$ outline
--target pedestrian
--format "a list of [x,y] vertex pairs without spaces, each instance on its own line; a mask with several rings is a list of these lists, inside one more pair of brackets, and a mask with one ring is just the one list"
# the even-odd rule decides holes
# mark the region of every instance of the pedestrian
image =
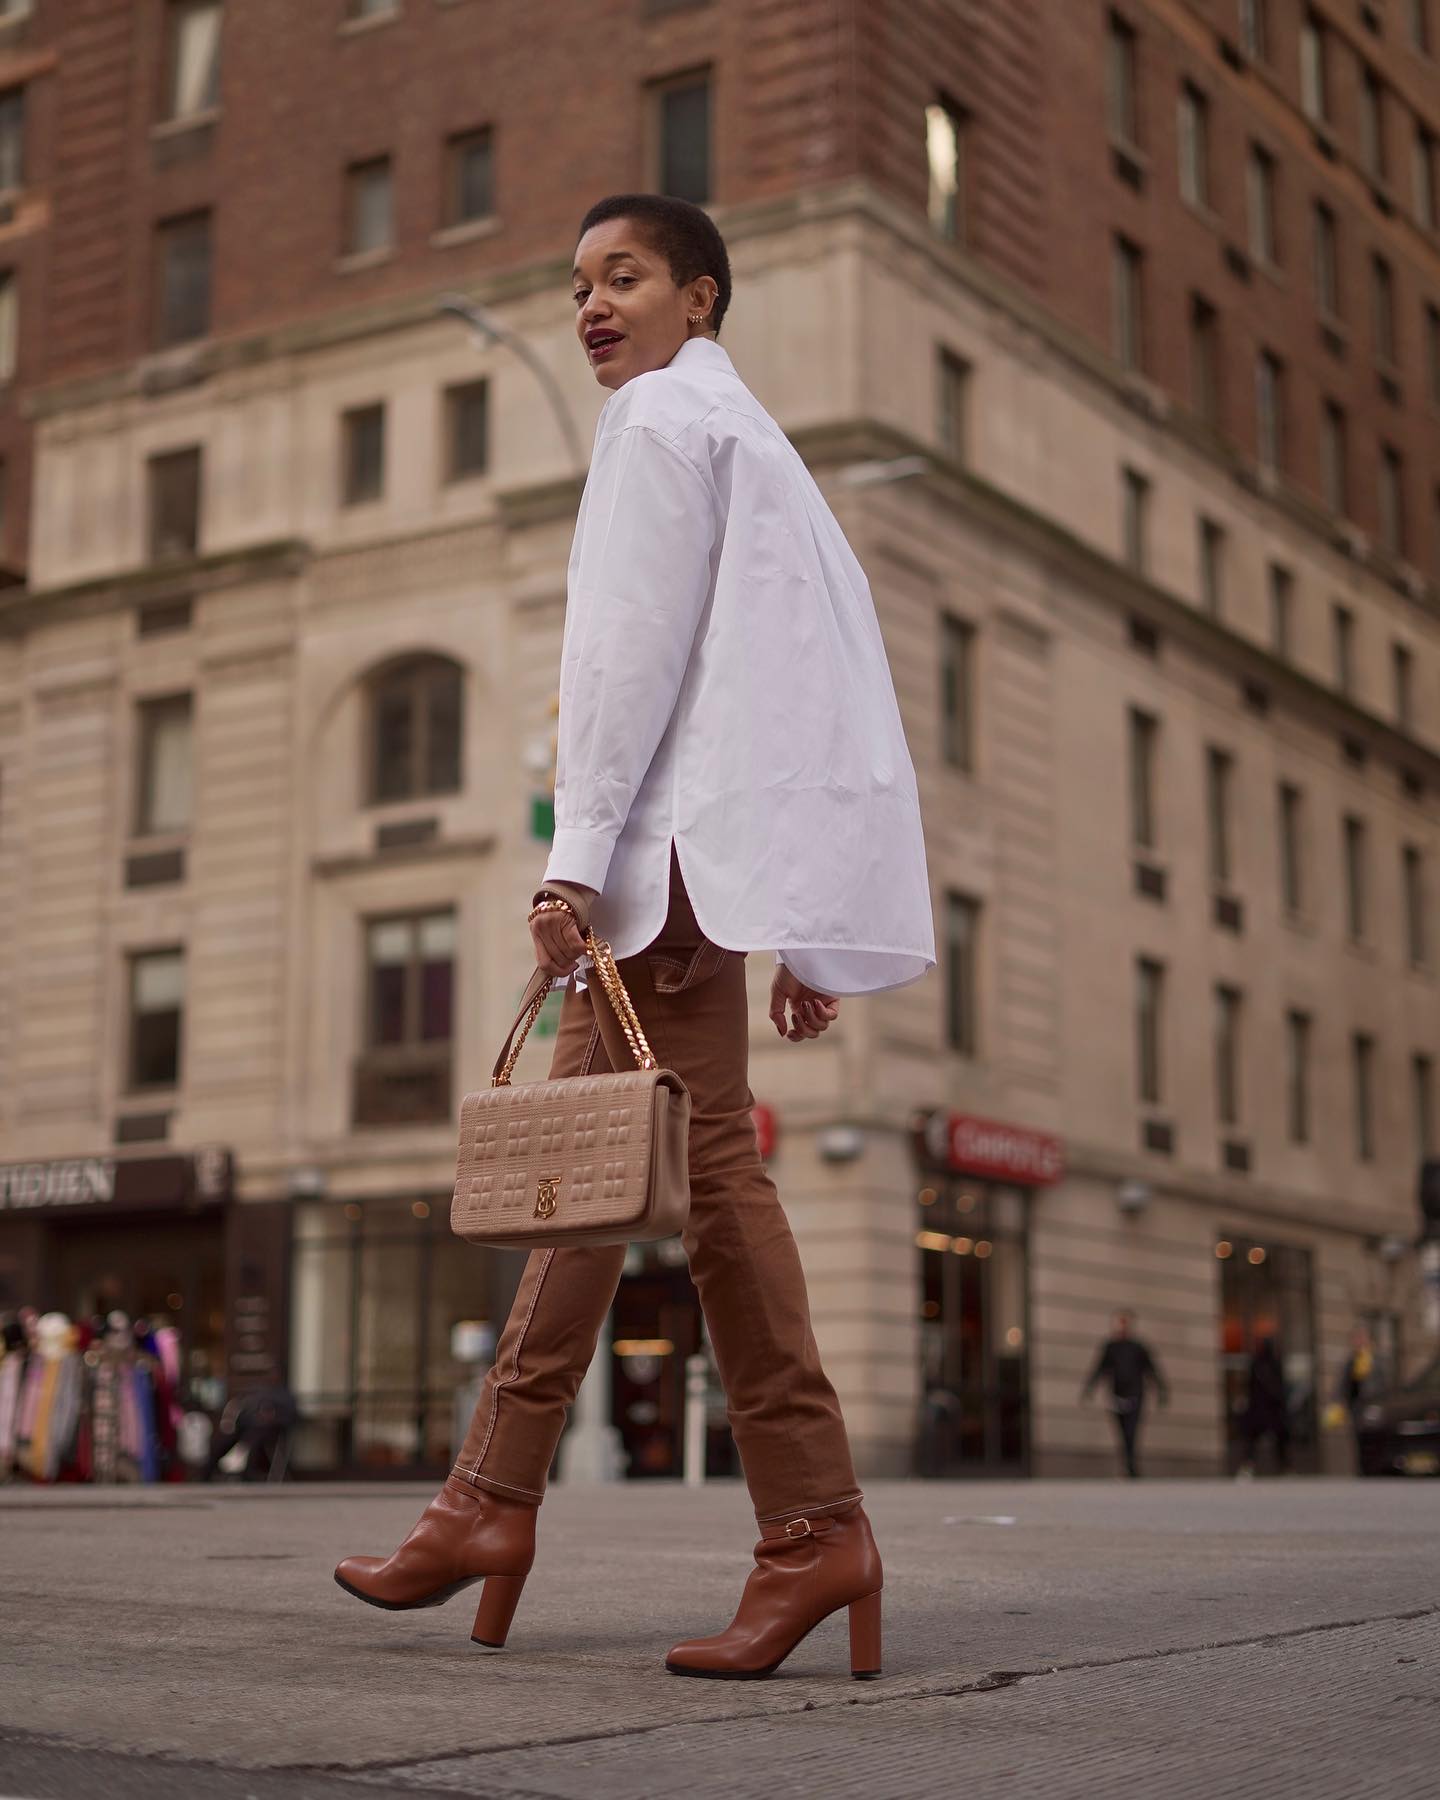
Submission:
[[1361,1427],[1364,1410],[1384,1388],[1373,1341],[1369,1329],[1363,1324],[1358,1324],[1352,1329],[1350,1350],[1341,1371],[1337,1387],[1337,1399],[1349,1418],[1355,1443],[1357,1470],[1363,1470],[1363,1458],[1361,1450]]
[[1137,1452],[1148,1381],[1154,1383],[1161,1406],[1168,1405],[1170,1391],[1149,1347],[1133,1335],[1134,1314],[1122,1311],[1113,1316],[1111,1337],[1103,1344],[1080,1396],[1083,1403],[1103,1378],[1111,1391],[1108,1403],[1115,1416],[1126,1474],[1135,1479],[1139,1474]]
[[[882,1571],[835,1393],[820,1364],[796,1244],[758,1150],[748,1081],[747,952],[775,952],[768,1016],[783,1043],[811,1043],[838,1019],[840,996],[908,985],[935,965],[933,926],[917,787],[868,582],[818,487],[782,430],[749,391],[717,338],[732,294],[726,245],[704,210],[674,197],[617,195],[592,206],[580,228],[572,277],[577,337],[605,399],[572,545],[561,665],[553,847],[528,921],[539,970],[567,979],[550,1077],[632,1068],[634,1058],[602,988],[585,981],[587,927],[609,942],[647,1038],[690,1090],[690,1213],[684,1236],[760,1533],[754,1565],[728,1630],[671,1648],[666,1666],[676,1674],[735,1678],[770,1673],[823,1616],[849,1606],[853,1673],[878,1673]],[[465,1442],[443,1489],[390,1558],[347,1558],[335,1572],[342,1587],[379,1607],[425,1606],[488,1576],[474,1637],[502,1644],[534,1551],[536,1513],[557,1442],[621,1275],[624,1248],[569,1245],[532,1252]]]
[[1284,1370],[1273,1337],[1261,1336],[1247,1368],[1247,1401],[1244,1424],[1245,1459],[1238,1473],[1241,1477],[1253,1475],[1257,1465],[1257,1448],[1264,1438],[1269,1437],[1274,1441],[1277,1472],[1285,1473],[1289,1467],[1290,1411]]

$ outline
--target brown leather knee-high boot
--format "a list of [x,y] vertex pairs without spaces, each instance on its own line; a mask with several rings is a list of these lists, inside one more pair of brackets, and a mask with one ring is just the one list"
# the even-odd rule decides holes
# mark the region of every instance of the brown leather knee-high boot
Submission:
[[391,1610],[436,1606],[480,1580],[485,1583],[472,1634],[474,1641],[492,1648],[502,1648],[534,1556],[536,1507],[481,1492],[453,1479],[449,1479],[406,1538],[389,1558],[349,1557],[336,1566],[335,1579],[344,1590],[372,1605]]
[[725,1679],[759,1678],[771,1674],[818,1623],[841,1608],[849,1606],[851,1672],[858,1679],[876,1678],[881,1672],[881,1591],[884,1573],[868,1520],[859,1504],[834,1515],[812,1519],[801,1517],[762,1526],[762,1537],[756,1548],[756,1566],[748,1578],[734,1620],[725,1633],[676,1645],[667,1656],[666,1667],[674,1674]]

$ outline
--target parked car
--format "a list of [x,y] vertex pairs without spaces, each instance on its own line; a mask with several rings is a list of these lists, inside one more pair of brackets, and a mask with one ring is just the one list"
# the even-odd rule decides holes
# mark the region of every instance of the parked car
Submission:
[[1357,1425],[1360,1472],[1366,1475],[1440,1475],[1440,1357],[1419,1376],[1407,1383],[1383,1393],[1360,1408]]

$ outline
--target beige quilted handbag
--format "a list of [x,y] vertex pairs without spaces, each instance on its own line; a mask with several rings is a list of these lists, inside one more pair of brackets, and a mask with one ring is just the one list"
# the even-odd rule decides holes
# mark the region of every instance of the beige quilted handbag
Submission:
[[490,1088],[464,1096],[461,1108],[458,1164],[451,1216],[452,1230],[473,1243],[524,1249],[574,1243],[603,1245],[664,1238],[684,1229],[689,1207],[688,1158],[690,1093],[678,1074],[658,1067],[607,943],[587,930],[585,941],[605,996],[615,1013],[638,1065],[634,1070],[554,1079],[513,1086],[510,1075],[553,981],[536,969],[496,1062]]

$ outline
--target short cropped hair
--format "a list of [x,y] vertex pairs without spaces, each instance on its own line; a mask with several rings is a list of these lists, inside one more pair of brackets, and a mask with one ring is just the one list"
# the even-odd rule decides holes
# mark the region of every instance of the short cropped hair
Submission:
[[686,200],[649,193],[611,195],[592,206],[581,222],[576,243],[594,226],[619,218],[630,218],[640,223],[652,248],[665,259],[676,287],[683,286],[701,276],[711,276],[719,292],[709,315],[709,326],[718,334],[733,291],[729,260],[723,237],[704,209]]

